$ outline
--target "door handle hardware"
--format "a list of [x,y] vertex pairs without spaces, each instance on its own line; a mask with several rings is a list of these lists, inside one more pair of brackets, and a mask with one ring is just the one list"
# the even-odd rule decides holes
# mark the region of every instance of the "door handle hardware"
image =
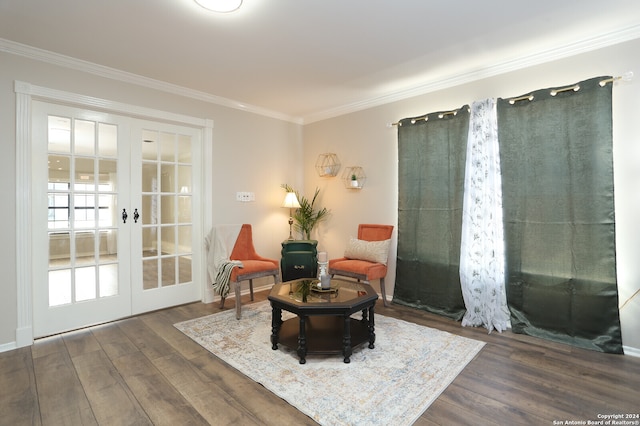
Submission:
[[126,223],[127,217],[128,219],[128,213],[127,215],[126,209],[123,209],[122,213],[122,217],[123,223]]
[[134,213],[133,217],[134,219],[134,223],[138,223],[137,222],[140,216],[137,209],[138,208],[134,209]]

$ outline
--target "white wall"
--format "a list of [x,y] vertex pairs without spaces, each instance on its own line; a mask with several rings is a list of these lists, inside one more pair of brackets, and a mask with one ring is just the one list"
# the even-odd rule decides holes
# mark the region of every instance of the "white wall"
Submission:
[[[640,196],[636,188],[640,187],[640,63],[640,39],[574,57],[489,78],[304,126],[294,124],[125,83],[0,52],[0,191],[9,207],[0,210],[0,231],[6,242],[0,246],[0,265],[4,278],[0,283],[0,350],[9,348],[14,341],[17,322],[15,235],[15,106],[14,81],[19,80],[41,86],[187,115],[214,120],[213,177],[213,223],[253,223],[257,250],[265,256],[280,258],[281,240],[288,236],[288,211],[279,207],[284,194],[279,184],[288,183],[310,196],[316,187],[321,188],[319,204],[332,210],[332,216],[315,233],[320,249],[328,251],[330,257],[340,256],[350,235],[356,235],[358,222],[397,224],[397,130],[386,125],[401,118],[455,108],[487,97],[507,97],[546,87],[560,86],[599,75],[619,75],[630,70],[636,72],[636,79],[630,83],[617,83],[614,89],[614,150],[616,197],[618,273],[624,348],[640,355],[640,286],[640,222]],[[314,167],[318,155],[324,152],[337,152],[343,166],[357,165],[363,167],[368,178],[363,190],[347,190],[339,178],[319,178]],[[387,283],[388,294],[393,294],[396,249],[394,233]],[[252,191],[257,195],[254,203],[235,202],[235,191]]]
[[[16,231],[15,201],[16,197],[16,123],[14,81],[19,80],[35,85],[184,115],[213,120],[213,157],[209,162],[213,168],[212,197],[214,224],[231,223],[253,223],[256,250],[264,256],[279,259],[282,240],[288,236],[288,211],[280,207],[285,194],[279,184],[286,182],[297,185],[302,183],[299,164],[302,158],[301,125],[141,87],[5,53],[0,53],[0,192],[4,201],[4,208],[0,209],[0,233],[5,241],[0,246],[0,266],[3,278],[0,282],[0,352],[14,347],[16,339],[17,316]],[[235,195],[238,190],[255,192],[256,201],[249,203],[236,202]]]
[[[493,97],[509,97],[524,94],[532,90],[567,85],[581,80],[603,75],[619,76],[627,71],[634,71],[636,76],[630,83],[620,82],[615,84],[613,112],[618,275],[623,341],[626,351],[640,356],[640,245],[640,194],[636,188],[640,188],[640,54],[640,39],[581,55],[485,79],[351,114],[306,125],[303,134],[304,141],[305,189],[309,194],[316,186],[322,189],[323,205],[332,210],[333,216],[319,231],[320,248],[328,251],[330,258],[342,255],[348,236],[357,234],[357,223],[383,223],[397,225],[397,130],[386,125],[400,119],[432,112],[454,109],[477,100]],[[343,166],[358,165],[363,167],[368,178],[366,185],[361,191],[346,190],[339,178],[319,178],[313,167],[318,155],[325,152],[337,153]],[[395,240],[387,280],[387,293],[392,295],[395,276]]]

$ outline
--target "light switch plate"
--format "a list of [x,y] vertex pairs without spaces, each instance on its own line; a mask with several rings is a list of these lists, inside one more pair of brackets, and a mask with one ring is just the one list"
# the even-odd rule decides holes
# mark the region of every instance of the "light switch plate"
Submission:
[[255,193],[251,192],[237,192],[236,195],[236,201],[241,202],[250,202],[255,201]]

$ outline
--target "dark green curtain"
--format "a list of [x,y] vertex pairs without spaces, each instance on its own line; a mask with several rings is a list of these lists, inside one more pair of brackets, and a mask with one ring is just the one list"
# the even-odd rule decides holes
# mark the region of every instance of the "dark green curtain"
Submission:
[[459,276],[460,244],[466,147],[469,119],[468,106],[453,112],[428,114],[426,122],[423,118],[417,120],[405,119],[398,124],[399,171],[398,250],[394,302],[433,312],[459,320],[465,312]]
[[519,100],[511,104],[507,98],[498,100],[498,127],[501,158],[506,249],[507,295],[513,331],[604,352],[622,353],[616,273],[614,199],[612,147],[612,84],[599,85],[603,77],[580,82],[578,90],[558,91],[554,97],[549,89],[532,92],[533,100]]

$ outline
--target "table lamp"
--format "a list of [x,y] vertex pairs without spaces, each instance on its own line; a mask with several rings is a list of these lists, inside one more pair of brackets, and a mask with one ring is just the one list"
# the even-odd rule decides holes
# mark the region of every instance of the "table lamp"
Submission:
[[301,207],[296,196],[296,192],[287,192],[286,196],[282,205],[282,207],[289,208],[290,212],[289,223],[290,230],[290,234],[288,240],[293,240],[292,231],[293,219],[292,215],[292,211],[295,207],[296,209]]

